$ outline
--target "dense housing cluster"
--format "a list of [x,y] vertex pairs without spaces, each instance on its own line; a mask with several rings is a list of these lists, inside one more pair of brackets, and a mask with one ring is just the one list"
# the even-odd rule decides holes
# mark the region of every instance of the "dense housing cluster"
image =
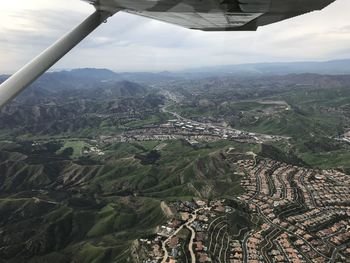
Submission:
[[213,124],[205,123],[201,123],[187,119],[185,119],[179,115],[177,115],[178,119],[169,120],[167,123],[156,125],[151,125],[137,129],[129,130],[114,136],[101,136],[100,139],[103,142],[123,142],[146,141],[161,141],[181,139],[186,139],[190,141],[194,141],[209,142],[221,140],[234,140],[240,142],[246,142],[251,143],[258,142],[260,143],[268,141],[279,141],[287,138],[287,137],[246,132],[226,127],[216,126]]
[[155,236],[140,240],[141,251],[140,256],[144,262],[253,262],[345,262],[350,256],[350,179],[347,175],[335,170],[326,171],[303,168],[265,159],[257,161],[253,160],[240,160],[236,164],[238,170],[243,176],[241,186],[246,190],[244,194],[236,198],[210,201],[206,200],[180,201],[169,204],[173,217],[165,225],[160,226]]
[[[246,173],[241,183],[248,192],[238,198],[249,205],[250,209],[258,214],[266,223],[263,229],[258,231],[265,237],[258,243],[271,242],[268,246],[257,246],[256,254],[247,254],[248,258],[258,260],[272,258],[277,262],[286,262],[287,260],[295,262],[327,262],[331,260],[349,258],[350,254],[350,177],[336,170],[325,171],[302,168],[269,160],[262,160],[256,164],[252,161],[238,161],[239,168]],[[253,232],[248,239],[246,243],[252,243]]]

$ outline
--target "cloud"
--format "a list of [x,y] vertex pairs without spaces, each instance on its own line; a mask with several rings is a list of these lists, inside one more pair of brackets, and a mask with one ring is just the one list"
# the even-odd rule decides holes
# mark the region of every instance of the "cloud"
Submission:
[[[224,64],[234,64],[250,62],[316,60],[323,60],[345,58],[350,56],[350,22],[347,17],[350,4],[349,0],[338,0],[321,12],[315,12],[261,28],[256,32],[205,32],[187,29],[157,21],[121,12],[117,14],[99,28],[57,64],[56,68],[95,67],[105,67],[120,71],[137,71],[144,70],[158,71]],[[93,11],[92,7],[81,1],[70,0],[68,6],[66,1],[56,0],[10,0],[0,11],[0,51],[1,55],[0,72],[8,73],[16,70],[81,21]]]

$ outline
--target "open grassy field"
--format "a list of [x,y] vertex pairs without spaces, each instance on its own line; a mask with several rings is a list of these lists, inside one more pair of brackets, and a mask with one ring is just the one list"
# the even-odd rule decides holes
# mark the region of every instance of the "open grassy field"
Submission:
[[87,141],[76,139],[77,140],[71,139],[67,140],[65,140],[63,146],[59,151],[59,152],[63,152],[64,150],[68,148],[72,148],[73,150],[73,154],[71,155],[73,158],[77,158],[82,156],[84,147],[89,147],[91,146]]

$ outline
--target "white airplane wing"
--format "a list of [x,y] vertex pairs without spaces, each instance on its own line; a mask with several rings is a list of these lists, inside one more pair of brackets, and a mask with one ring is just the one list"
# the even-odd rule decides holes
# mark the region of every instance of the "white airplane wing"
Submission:
[[147,0],[137,0],[133,1],[125,0],[99,0],[99,3],[106,7],[117,7],[124,11],[178,25],[188,28],[206,31],[255,31],[259,27],[280,21],[313,11],[322,9],[335,0]]

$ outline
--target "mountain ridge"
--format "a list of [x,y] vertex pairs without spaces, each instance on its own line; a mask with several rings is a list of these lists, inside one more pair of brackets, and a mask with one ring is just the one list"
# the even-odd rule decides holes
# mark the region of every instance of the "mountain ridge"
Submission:
[[[343,59],[342,60],[312,61],[278,62],[245,63],[239,64],[209,66],[187,69],[176,71],[144,72],[119,72],[104,68],[78,68],[69,70],[55,71],[47,72],[34,83],[34,85],[40,85],[40,83],[54,80],[60,78],[60,82],[54,84],[59,88],[59,83],[64,82],[68,80],[72,82],[72,87],[80,87],[84,88],[84,85],[79,85],[78,79],[84,78],[87,81],[92,81],[91,85],[87,85],[86,89],[96,82],[105,81],[127,80],[132,81],[145,81],[168,80],[194,78],[208,76],[206,77],[233,75],[246,76],[259,75],[277,75],[300,74],[307,73],[333,75],[345,75],[350,74],[350,59]],[[0,83],[6,79],[9,75],[0,75]]]

